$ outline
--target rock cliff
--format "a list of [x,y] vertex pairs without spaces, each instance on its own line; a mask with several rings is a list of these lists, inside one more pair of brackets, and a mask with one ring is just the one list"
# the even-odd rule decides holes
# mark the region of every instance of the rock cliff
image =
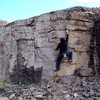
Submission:
[[0,20],[0,26],[8,25],[6,24],[9,22],[2,20]]
[[[100,17],[100,8],[91,8],[79,7],[75,7],[73,8],[67,9],[48,13],[38,16],[23,20],[18,20],[14,22],[8,24],[3,27],[0,27],[0,79],[4,80],[5,79],[9,79],[10,75],[13,73],[12,77],[16,71],[25,69],[26,68],[30,70],[32,67],[35,72],[39,67],[42,71],[42,78],[46,78],[47,79],[52,78],[56,75],[61,76],[74,74],[74,73],[77,68],[84,67],[88,67],[89,62],[90,58],[89,54],[90,50],[89,47],[92,33],[94,25],[94,21],[99,15]],[[66,58],[64,58],[61,64],[61,69],[60,71],[56,73],[53,71],[55,68],[55,64],[59,51],[55,51],[56,46],[59,42],[59,38],[62,37],[66,38],[66,30],[68,30],[69,39],[68,42],[68,50],[73,52],[73,62],[69,63]],[[20,76],[15,76],[19,79]],[[21,75],[22,78],[24,76],[22,75]]]

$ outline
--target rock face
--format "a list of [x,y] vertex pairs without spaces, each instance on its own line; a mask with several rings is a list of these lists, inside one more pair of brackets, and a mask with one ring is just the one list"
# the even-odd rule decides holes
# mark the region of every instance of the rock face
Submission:
[[7,21],[0,20],[0,27],[6,25],[7,25]]
[[[100,16],[100,8],[93,8],[74,7],[74,8],[58,11],[52,12],[35,17],[23,20],[18,20],[14,22],[8,24],[4,27],[0,27],[0,79],[4,80],[4,79],[8,80],[10,75],[17,69],[21,70],[25,68],[29,68],[33,67],[35,71],[38,68],[43,68],[42,74],[42,78],[51,78],[56,75],[62,76],[65,75],[69,75],[73,74],[76,69],[81,67],[82,66],[88,66],[89,58],[89,48],[91,35],[94,24],[94,19],[98,16]],[[68,50],[73,52],[73,62],[71,63],[67,62],[67,58],[62,61],[61,65],[61,69],[59,72],[55,73],[54,72],[56,60],[59,52],[54,50],[59,42],[59,38],[62,37],[66,38],[66,30],[69,30],[68,35],[69,35],[68,46]]]

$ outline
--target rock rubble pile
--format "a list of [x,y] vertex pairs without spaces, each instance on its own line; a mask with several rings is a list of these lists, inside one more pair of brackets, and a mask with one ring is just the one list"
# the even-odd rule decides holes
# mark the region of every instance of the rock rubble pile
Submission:
[[28,86],[23,85],[21,86],[16,85],[12,85],[3,89],[1,92],[0,96],[0,100],[100,100],[100,77],[94,76],[86,77],[70,76],[65,76],[63,77],[62,77],[58,79],[57,78],[55,82],[50,82],[44,81],[40,84],[36,85],[37,84],[33,84]]

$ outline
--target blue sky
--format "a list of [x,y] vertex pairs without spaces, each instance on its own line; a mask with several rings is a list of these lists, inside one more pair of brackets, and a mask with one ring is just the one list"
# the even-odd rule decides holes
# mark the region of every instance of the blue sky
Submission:
[[45,13],[52,11],[61,10],[72,7],[77,6],[93,7],[100,7],[100,0],[0,0],[0,20],[7,20],[9,22],[16,21],[14,20],[24,19],[39,15]]

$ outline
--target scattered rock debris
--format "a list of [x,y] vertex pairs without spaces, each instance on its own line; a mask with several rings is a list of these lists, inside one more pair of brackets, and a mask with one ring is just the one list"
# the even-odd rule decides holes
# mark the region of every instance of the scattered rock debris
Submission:
[[[1,93],[0,94],[0,100],[100,100],[100,79],[99,75],[97,78],[97,76],[81,77],[81,78],[77,76],[67,76],[65,77],[59,78],[59,82],[57,79],[55,82],[49,82],[45,81],[45,80],[41,82],[42,83],[38,85],[34,84],[28,85],[29,86],[23,85],[10,85],[5,87],[3,92]],[[64,82],[68,79],[70,80],[70,84],[66,82]]]

